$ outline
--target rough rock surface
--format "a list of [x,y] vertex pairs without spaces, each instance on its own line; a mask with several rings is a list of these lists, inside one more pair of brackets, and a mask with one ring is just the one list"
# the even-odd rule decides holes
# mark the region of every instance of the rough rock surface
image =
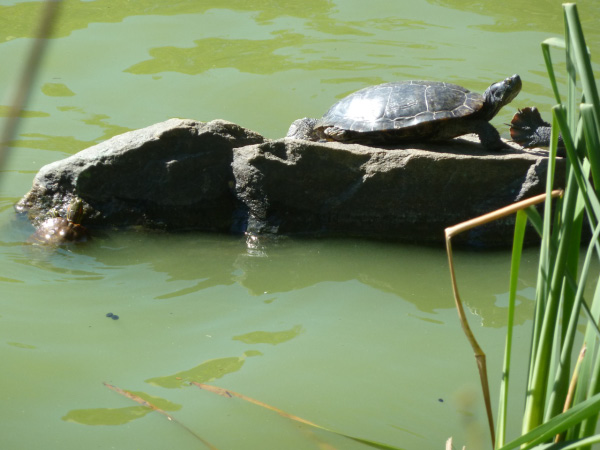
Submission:
[[[35,177],[33,188],[16,206],[18,211],[27,212],[34,225],[63,210],[74,195],[85,201],[84,225],[89,228],[104,227],[142,226],[175,230],[189,229],[209,231],[378,237],[425,243],[442,242],[444,228],[544,191],[548,152],[518,150],[494,153],[486,152],[478,142],[456,139],[448,143],[405,146],[401,148],[376,148],[352,144],[320,143],[291,139],[268,141],[258,134],[229,122],[218,120],[206,123],[190,120],[172,119],[165,122],[120,135],[42,168]],[[510,218],[474,230],[456,240],[483,246],[507,245],[512,239],[514,219]]]
[[228,231],[236,204],[232,191],[233,181],[231,167],[233,148],[263,142],[263,136],[229,122],[218,120],[206,123],[181,119],[172,119],[148,127],[119,135],[67,158],[44,166],[35,177],[32,190],[17,204],[17,211],[27,211],[34,225],[63,208],[74,194],[85,200],[85,226],[124,226],[139,225],[172,229],[195,229]]
[[[369,236],[381,238],[394,238],[423,243],[442,242],[445,228],[526,198],[545,191],[547,152],[525,152],[517,149],[513,152],[491,153],[483,151],[480,145],[461,139],[448,144],[428,144],[420,149],[379,149],[357,145],[312,142],[285,139],[235,149],[233,166],[237,195],[247,209],[248,230],[254,233],[298,233]],[[458,242],[484,246],[506,245],[512,240],[514,218],[509,218],[474,230],[456,238]]]

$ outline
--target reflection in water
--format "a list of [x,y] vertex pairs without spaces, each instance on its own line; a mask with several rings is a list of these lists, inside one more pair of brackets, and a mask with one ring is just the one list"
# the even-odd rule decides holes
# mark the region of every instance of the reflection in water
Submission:
[[[129,128],[112,124],[106,121],[111,118],[104,114],[94,114],[80,120],[85,124],[91,126],[97,126],[102,130],[101,134],[93,140],[81,140],[71,136],[60,136],[38,133],[23,133],[21,138],[12,142],[11,145],[16,148],[28,148],[61,152],[65,158],[79,151],[97,144],[114,136],[132,130]],[[57,108],[59,111],[76,113],[82,115],[87,114],[78,107],[62,106]]]
[[32,345],[16,342],[7,342],[7,346],[8,345],[19,348],[26,349],[37,349],[38,347]]
[[155,299],[160,300],[170,299],[182,296],[193,294],[213,286],[213,281],[206,279],[205,280],[201,280],[191,286],[180,289],[175,291],[160,295],[156,296]]
[[[376,241],[337,239],[259,238],[255,236],[229,236],[194,233],[172,234],[121,231],[98,237],[92,242],[67,249],[29,253],[18,252],[10,258],[13,262],[71,278],[93,281],[108,279],[112,270],[117,274],[124,268],[138,266],[139,275],[130,275],[133,279],[147,277],[147,270],[151,270],[151,277],[164,282],[156,286],[152,299],[163,300],[191,297],[216,286],[242,285],[253,296],[271,295],[299,290],[329,282],[340,282],[340,289],[346,289],[342,283],[356,280],[381,292],[392,294],[412,303],[423,312],[432,313],[439,309],[454,308],[445,252],[441,249],[417,247]],[[474,302],[473,312],[488,326],[502,326],[506,319],[506,307],[497,301],[497,297],[506,294],[508,286],[509,257],[504,253],[463,253],[459,251],[457,258],[457,275],[463,297],[467,306]],[[520,302],[515,323],[523,323],[531,313],[531,285],[524,285],[519,297]],[[523,279],[533,279],[533,275],[524,273]],[[476,298],[486,291],[486,299]],[[535,257],[536,251],[532,250],[529,257]]]
[[52,151],[63,152],[63,157],[67,157],[69,154],[74,153],[95,144],[97,142],[82,141],[72,136],[57,136],[39,133],[24,133],[20,139],[16,140],[11,145],[16,148],[29,148]]
[[24,281],[23,280],[19,280],[0,276],[0,283],[24,283]]
[[[229,9],[237,11],[259,12],[255,19],[259,22],[267,22],[281,16],[291,17],[306,18],[325,14],[331,10],[333,3],[328,0],[306,0],[302,2],[291,1],[273,2],[266,2],[262,0],[213,0],[209,2],[199,2],[195,0],[182,0],[175,3],[168,2],[164,3],[153,0],[138,0],[133,3],[127,0],[94,0],[93,2],[76,0],[64,0],[64,8],[69,14],[63,14],[53,30],[53,36],[58,37],[67,36],[76,30],[84,29],[94,23],[112,23],[121,22],[128,17],[144,15],[161,16],[169,16],[181,14],[194,14],[203,13],[210,9]],[[0,29],[0,42],[23,37],[33,37],[34,26],[32,26],[43,3],[39,1],[32,1],[9,6],[0,6],[0,16],[3,20]]]
[[76,94],[63,83],[45,83],[41,89],[44,94],[48,96],[55,97],[66,97],[75,96]]
[[[27,243],[23,245],[22,254],[16,254],[10,259],[14,263],[39,269],[38,276],[42,273],[47,272],[75,278],[97,281],[104,279],[103,275],[94,271],[82,269],[78,264],[73,264],[74,261],[83,260],[82,256],[76,253],[77,249],[74,245],[63,248],[58,248],[50,246],[36,245]],[[88,262],[93,264],[93,260]]]
[[246,351],[242,357],[228,357],[209,360],[191,369],[179,372],[172,375],[152,378],[145,380],[149,384],[166,388],[179,388],[189,386],[190,382],[207,383],[231,373],[239,371],[242,367],[247,357],[258,356],[263,354],[257,351]]
[[267,344],[276,345],[290,340],[296,337],[304,331],[301,325],[297,325],[292,328],[293,329],[274,332],[260,331],[256,331],[233,337],[233,340],[237,340],[249,344]]
[[[169,234],[120,231],[97,236],[87,244],[40,255],[27,254],[27,247],[12,245],[1,247],[13,271],[6,274],[27,283],[2,283],[3,342],[34,344],[36,351],[8,345],[10,367],[33,367],[32,373],[44,373],[49,383],[65,385],[76,393],[89,391],[89,386],[118,375],[146,381],[154,389],[171,389],[167,398],[190,408],[200,406],[184,399],[186,386],[192,381],[203,383],[219,380],[218,385],[235,389],[237,383],[256,386],[257,398],[268,402],[272,384],[295,386],[281,394],[285,408],[306,415],[294,393],[324,383],[329,396],[324,409],[351,422],[361,416],[377,416],[377,411],[402,418],[406,407],[429,411],[418,394],[412,401],[404,386],[415,386],[428,375],[444,370],[458,373],[462,384],[465,370],[459,357],[449,356],[464,344],[453,307],[446,255],[443,250],[367,240],[281,238],[249,240],[247,236],[229,236],[198,233]],[[456,252],[456,268],[466,304],[473,304],[487,328],[503,325],[506,308],[501,296],[506,290],[510,259],[507,253]],[[111,409],[104,403],[84,404],[85,410],[74,400],[60,412],[64,422],[87,424],[124,424],[143,416],[150,410],[137,406]],[[368,408],[351,415],[352,407],[341,400],[348,388],[343,380],[374,380],[375,386],[358,401],[362,406],[368,397],[377,398],[375,411]],[[443,383],[455,383],[435,377],[426,383],[435,385],[434,398],[450,395]],[[517,308],[517,324],[528,319],[530,301],[524,300]],[[246,364],[246,358],[263,354],[247,348],[259,346],[266,356]],[[122,319],[116,322],[106,318],[106,311],[118,312]],[[42,393],[48,409],[55,409],[52,395]],[[72,389],[74,373],[83,380]],[[420,432],[411,422],[405,428]],[[317,411],[306,416],[322,419]],[[394,425],[403,425],[404,419],[395,419]],[[276,376],[278,383],[264,382]],[[62,366],[66,372],[53,376]],[[415,339],[419,345],[405,345]],[[524,279],[529,279],[524,263]]]
[[61,419],[67,422],[71,422],[86,425],[121,425],[129,422],[133,420],[141,418],[153,410],[143,406],[131,406],[120,408],[95,408],[75,410],[70,411]]
[[[465,2],[461,0],[428,0],[430,3],[462,11],[475,13],[493,17],[495,22],[491,25],[480,25],[481,29],[491,30],[502,33],[534,30],[557,34],[563,34],[563,19],[560,9],[560,3],[552,0],[541,0],[524,3],[519,0],[506,0],[502,2]],[[584,29],[595,27],[600,13],[600,3],[593,2],[582,2],[578,5]]]
[[[373,241],[326,240],[312,239],[283,239],[263,241],[262,251],[269,256],[265,258],[252,257],[253,253],[237,255],[233,264],[239,271],[236,279],[254,295],[270,294],[307,288],[324,282],[358,280],[383,292],[393,294],[412,303],[419,309],[426,312],[453,307],[453,299],[448,287],[450,283],[446,255],[441,250]],[[479,255],[485,262],[478,264],[474,259],[478,253],[469,253],[462,258],[470,261],[467,269],[458,272],[459,280],[464,291],[465,303],[470,304],[470,292],[488,292],[487,301],[477,300],[477,315],[487,319],[486,326],[501,326],[505,323],[506,308],[496,305],[495,296],[507,292],[508,257],[500,253],[491,256],[484,254]],[[523,323],[531,312],[531,296],[525,293],[518,298],[522,301],[516,323]]]
[[[39,111],[22,110],[19,114],[20,119],[21,118],[50,117],[50,114],[45,112]],[[0,105],[0,118],[4,117],[8,117],[11,113],[11,107],[6,105]]]
[[[62,417],[62,420],[85,425],[121,425],[140,418],[153,411],[153,409],[142,405],[119,408],[96,408],[72,410]],[[130,391],[130,393],[141,398],[146,401],[164,411],[176,411],[181,410],[182,406],[162,398],[151,395],[144,392],[138,392]]]
[[265,237],[249,232],[245,232],[246,240],[246,244],[248,256],[263,257],[268,257],[267,249],[267,245],[265,243]]
[[261,40],[210,38],[195,41],[195,47],[159,47],[149,50],[153,59],[141,62],[130,67],[125,71],[135,74],[156,74],[166,72],[177,72],[190,75],[200,74],[213,69],[235,68],[241,72],[266,75],[294,69],[307,70],[334,70],[349,71],[401,68],[406,66],[391,61],[381,64],[366,61],[342,59],[334,56],[321,59],[314,56],[309,59],[286,56],[285,49],[315,45],[319,42],[305,35],[285,32],[273,32],[273,38]]

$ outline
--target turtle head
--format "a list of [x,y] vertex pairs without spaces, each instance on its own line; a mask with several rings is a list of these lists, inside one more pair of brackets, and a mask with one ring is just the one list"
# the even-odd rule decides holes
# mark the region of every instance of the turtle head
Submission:
[[521,89],[522,83],[519,75],[516,74],[501,81],[493,84],[483,93],[484,101],[483,111],[485,111],[486,119],[490,120],[499,112],[501,108],[509,103],[517,96]]
[[286,138],[301,139],[301,140],[318,141],[319,137],[316,132],[315,128],[318,120],[311,118],[303,118],[294,121],[291,125],[286,135]]
[[80,224],[83,217],[83,202],[80,198],[74,197],[70,203],[67,212],[66,219],[70,222],[76,224]]

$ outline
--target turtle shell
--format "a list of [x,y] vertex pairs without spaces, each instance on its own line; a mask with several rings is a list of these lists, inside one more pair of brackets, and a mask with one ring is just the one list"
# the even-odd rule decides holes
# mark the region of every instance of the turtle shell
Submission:
[[42,222],[37,228],[35,233],[29,238],[29,243],[56,246],[72,242],[83,242],[90,239],[89,231],[80,224],[84,212],[83,201],[77,197],[73,197],[67,209],[66,218],[60,217],[51,217]]
[[316,128],[322,130],[333,127],[349,132],[344,140],[352,140],[359,135],[365,134],[365,140],[377,140],[372,137],[391,133],[396,138],[424,138],[443,139],[448,137],[456,123],[468,118],[482,109],[484,102],[482,95],[470,91],[463,87],[449,83],[428,81],[402,81],[382,84],[365,88],[353,93],[334,104],[329,110],[316,124]]

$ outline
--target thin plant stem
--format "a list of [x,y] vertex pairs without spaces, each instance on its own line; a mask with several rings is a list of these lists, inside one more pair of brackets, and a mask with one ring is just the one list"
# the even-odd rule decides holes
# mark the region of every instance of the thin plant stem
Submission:
[[61,0],[46,0],[41,15],[33,44],[21,73],[20,79],[10,106],[8,117],[0,137],[0,170],[4,167],[7,157],[8,150],[10,143],[16,134],[21,113],[26,107],[31,91],[32,86],[39,69],[44,54],[61,5]]

